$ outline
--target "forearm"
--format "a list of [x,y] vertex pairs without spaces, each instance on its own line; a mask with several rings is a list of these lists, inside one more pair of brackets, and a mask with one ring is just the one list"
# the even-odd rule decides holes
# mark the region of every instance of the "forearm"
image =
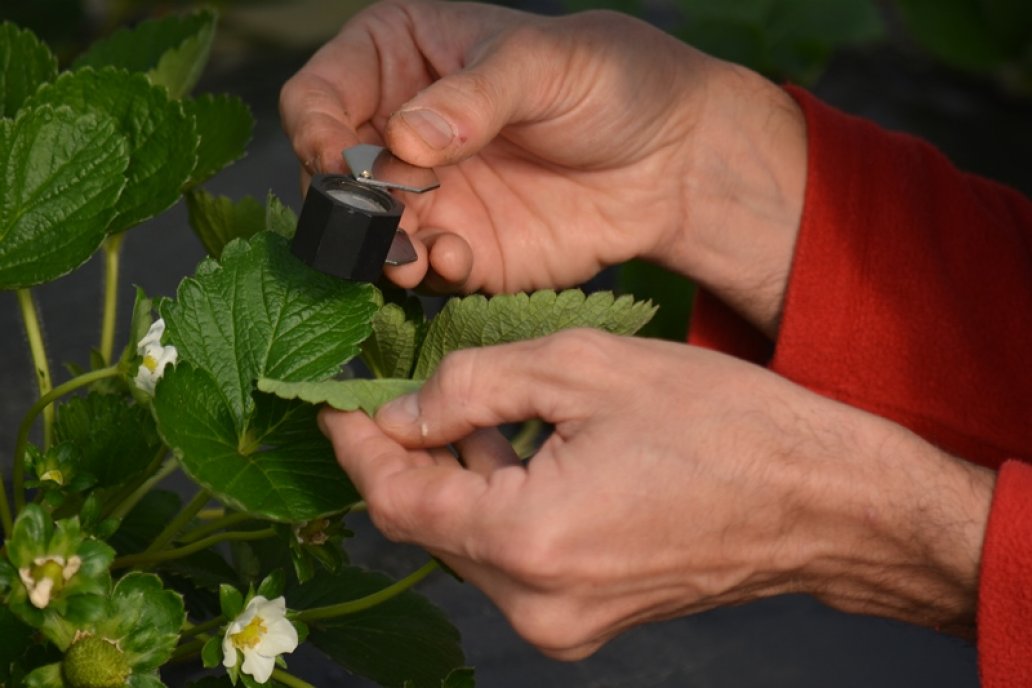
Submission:
[[775,337],[802,211],[806,182],[806,128],[800,108],[784,90],[748,69],[713,60],[705,83],[709,84],[698,126],[687,145],[688,172],[683,180],[686,216],[681,226],[674,228],[649,258],[676,272],[686,274],[727,303],[768,336]]
[[968,636],[973,634],[977,600],[979,564],[994,482],[994,472],[950,456],[901,427],[859,411],[843,408],[842,413],[851,416],[829,434],[836,440],[827,446],[848,448],[854,457],[828,455],[829,471],[813,483],[818,512],[826,515],[812,521],[815,529],[806,550],[802,587],[838,609],[894,618]]

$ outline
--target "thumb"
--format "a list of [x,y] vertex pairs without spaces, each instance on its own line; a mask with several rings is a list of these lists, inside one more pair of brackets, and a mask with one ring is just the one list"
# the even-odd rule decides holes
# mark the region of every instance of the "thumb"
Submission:
[[382,406],[374,418],[380,428],[397,442],[409,448],[442,446],[468,436],[478,429],[536,418],[556,425],[594,415],[601,400],[597,383],[610,367],[608,346],[618,338],[593,330],[569,330],[547,337],[479,348],[466,349],[449,354],[418,391]]
[[493,50],[465,69],[442,77],[399,108],[390,118],[385,131],[385,137],[390,148],[396,155],[415,165],[429,167],[456,163],[475,154],[490,142],[505,126],[532,118],[537,105],[545,100],[545,74],[538,74],[530,64],[510,47],[503,46]]

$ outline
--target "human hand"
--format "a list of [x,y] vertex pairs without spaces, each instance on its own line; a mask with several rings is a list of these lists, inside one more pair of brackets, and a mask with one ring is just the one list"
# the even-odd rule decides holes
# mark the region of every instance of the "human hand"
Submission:
[[[550,656],[581,658],[632,625],[781,593],[806,591],[843,610],[884,615],[941,627],[965,627],[973,622],[978,559],[992,485],[992,473],[947,456],[897,425],[809,392],[768,371],[713,352],[667,342],[616,337],[593,331],[567,331],[547,338],[451,354],[418,393],[385,406],[373,420],[359,413],[322,412],[321,420],[341,463],[366,499],[373,522],[391,539],[420,544],[490,596],[522,636]],[[554,432],[528,464],[520,464],[494,426],[536,417],[554,425]]]
[[798,108],[784,92],[752,73],[708,57],[654,28],[625,16],[601,11],[548,19],[495,6],[394,1],[374,5],[354,18],[285,85],[280,99],[284,126],[308,172],[341,170],[340,150],[360,142],[385,144],[398,156],[417,165],[438,167],[442,188],[424,196],[405,195],[404,227],[415,237],[419,261],[387,270],[401,287],[425,286],[434,290],[503,292],[576,285],[608,266],[641,256],[693,277],[726,297],[764,328],[775,319],[800,213],[805,172],[805,136]]

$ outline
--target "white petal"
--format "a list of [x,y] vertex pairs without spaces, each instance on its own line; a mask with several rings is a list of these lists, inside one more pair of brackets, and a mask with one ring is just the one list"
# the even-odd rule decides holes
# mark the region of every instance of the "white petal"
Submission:
[[236,665],[237,659],[237,651],[230,638],[230,633],[227,631],[222,643],[223,659],[223,666],[227,668],[231,668]]
[[297,632],[293,625],[286,619],[280,619],[268,624],[268,629],[261,639],[255,650],[266,656],[276,656],[280,654],[293,652],[297,648],[299,639]]
[[147,348],[155,345],[160,346],[160,341],[165,329],[165,324],[163,319],[158,319],[152,323],[148,331],[145,335],[139,342],[137,348],[139,354],[144,355]]
[[29,593],[29,598],[33,605],[39,609],[43,609],[47,607],[49,603],[54,582],[50,577],[44,577],[33,586],[27,586]]
[[270,677],[275,665],[275,659],[272,657],[266,657],[254,651],[244,652],[244,659],[241,669],[244,673],[251,675],[258,683],[265,683]]

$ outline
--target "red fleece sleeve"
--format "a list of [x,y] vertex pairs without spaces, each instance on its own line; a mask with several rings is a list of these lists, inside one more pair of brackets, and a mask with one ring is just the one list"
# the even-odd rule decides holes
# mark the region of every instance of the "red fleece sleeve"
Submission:
[[[936,149],[913,137],[883,130],[869,122],[837,112],[800,89],[789,88],[806,115],[809,148],[805,206],[785,301],[782,322],[769,364],[776,371],[816,391],[900,422],[948,451],[995,468],[1006,458],[1032,459],[1032,202],[1017,191],[958,171]],[[981,565],[978,641],[983,682],[986,687],[1032,685],[1032,468],[1014,460],[998,476]],[[698,300],[689,340],[754,359],[764,355],[763,340],[708,295]]]

